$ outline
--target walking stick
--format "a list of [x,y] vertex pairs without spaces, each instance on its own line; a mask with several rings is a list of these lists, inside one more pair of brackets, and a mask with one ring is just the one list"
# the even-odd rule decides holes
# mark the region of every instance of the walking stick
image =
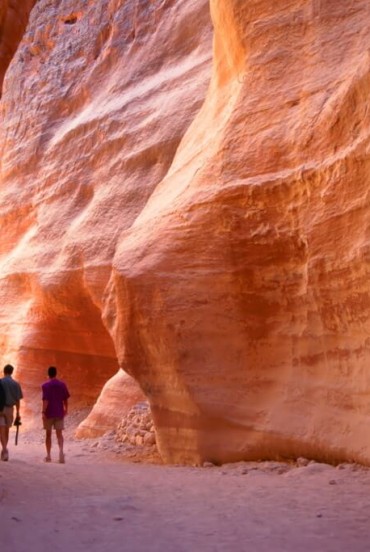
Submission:
[[14,423],[14,424],[16,427],[15,441],[15,445],[17,445],[18,444],[19,428],[21,424],[21,420],[20,417],[16,417]]

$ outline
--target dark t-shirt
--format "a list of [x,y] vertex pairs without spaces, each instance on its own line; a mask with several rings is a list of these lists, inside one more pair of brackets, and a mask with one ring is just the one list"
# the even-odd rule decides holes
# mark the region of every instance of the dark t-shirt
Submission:
[[42,400],[47,400],[48,404],[46,410],[46,418],[64,418],[64,413],[63,402],[68,399],[70,395],[66,386],[64,382],[55,378],[53,378],[46,382],[42,386]]
[[4,410],[5,402],[6,397],[5,396],[5,392],[0,380],[0,411]]
[[2,385],[5,393],[6,406],[13,406],[19,401],[23,398],[23,396],[20,384],[16,381],[9,375],[5,375],[1,380]]

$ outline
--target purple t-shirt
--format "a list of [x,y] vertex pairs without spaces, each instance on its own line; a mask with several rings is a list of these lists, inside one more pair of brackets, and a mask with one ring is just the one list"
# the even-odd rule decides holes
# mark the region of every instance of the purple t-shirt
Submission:
[[64,413],[63,402],[68,399],[70,395],[66,386],[63,381],[53,378],[46,382],[42,386],[42,400],[49,401],[46,410],[46,418],[64,418]]

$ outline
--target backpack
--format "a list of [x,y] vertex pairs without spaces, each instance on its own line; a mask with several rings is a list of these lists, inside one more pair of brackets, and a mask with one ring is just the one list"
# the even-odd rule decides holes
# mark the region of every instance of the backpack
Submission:
[[0,411],[2,411],[4,409],[5,405],[5,393],[4,388],[0,379]]

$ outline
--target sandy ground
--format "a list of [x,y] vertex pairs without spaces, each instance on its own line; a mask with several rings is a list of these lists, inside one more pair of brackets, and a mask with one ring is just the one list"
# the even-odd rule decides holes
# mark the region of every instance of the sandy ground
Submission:
[[9,462],[0,462],[0,531],[2,548],[8,552],[71,552],[115,550],[133,552],[244,551],[253,552],[330,551],[370,552],[370,470],[347,464],[336,467],[314,462],[302,467],[275,462],[249,463],[197,468],[139,463],[140,455],[131,455],[115,448],[112,437],[88,441],[74,441],[71,430],[66,431],[66,465],[57,463],[57,451],[54,447],[55,462],[43,464],[44,452],[41,432],[21,433],[18,446],[14,447],[14,434],[12,430]]

